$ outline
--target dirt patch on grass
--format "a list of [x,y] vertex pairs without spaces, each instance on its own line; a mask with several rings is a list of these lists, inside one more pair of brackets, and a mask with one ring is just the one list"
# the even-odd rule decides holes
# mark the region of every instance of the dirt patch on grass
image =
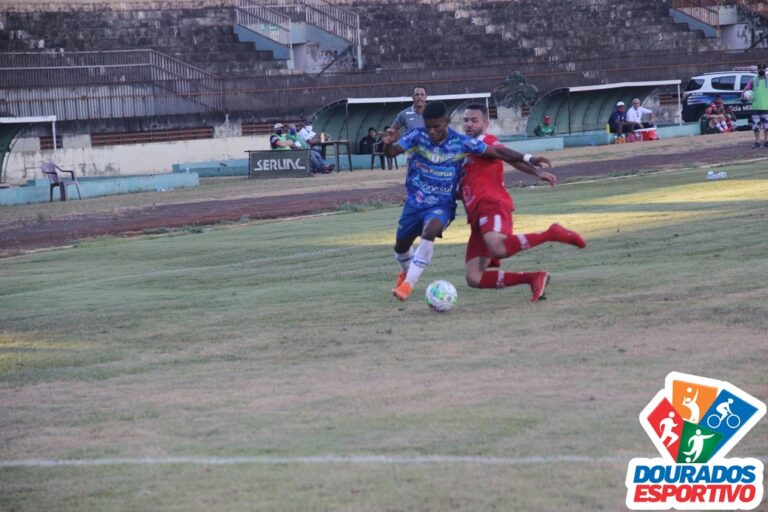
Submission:
[[[402,200],[404,171],[365,173],[346,173],[310,180],[281,180],[258,189],[235,186],[212,188],[209,199],[197,191],[178,191],[169,202],[161,204],[162,196],[148,194],[147,204],[139,204],[117,210],[105,202],[104,210],[78,214],[59,208],[58,213],[39,212],[34,218],[0,225],[0,257],[38,249],[70,245],[80,240],[102,236],[119,236],[159,232],[190,226],[200,226],[232,221],[282,218],[337,210],[341,205]],[[729,137],[702,137],[646,143],[571,149],[547,154],[556,164],[555,172],[562,182],[593,176],[619,175],[704,165],[726,164],[747,159],[768,157],[768,150],[751,150],[749,144],[751,134],[740,133]],[[508,187],[533,185],[536,180],[526,175],[510,172],[505,176]]]

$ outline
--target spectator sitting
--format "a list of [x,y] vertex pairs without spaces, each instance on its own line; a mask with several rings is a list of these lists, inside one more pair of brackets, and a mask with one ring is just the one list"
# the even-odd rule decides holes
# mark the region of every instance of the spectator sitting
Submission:
[[304,125],[304,126],[298,133],[299,137],[311,148],[309,153],[313,172],[325,173],[329,173],[334,170],[334,165],[326,163],[328,162],[322,158],[321,148],[313,145],[320,143],[320,138],[313,130],[311,120],[307,120]]
[[634,123],[627,121],[624,102],[620,101],[616,104],[616,109],[608,119],[609,131],[617,136],[617,138],[623,138],[625,134],[630,134],[634,132],[635,127]]
[[725,118],[724,107],[721,113],[720,108],[716,102],[714,102],[709,106],[707,107],[704,114],[707,120],[710,131],[724,133],[729,131]]
[[298,148],[295,142],[289,140],[284,132],[284,126],[281,122],[274,125],[273,133],[270,137],[270,146],[272,150],[283,150],[300,149],[300,145]]
[[362,154],[372,155],[371,164],[371,171],[373,168],[374,156],[378,154],[380,161],[381,169],[385,170],[385,158],[383,153],[380,139],[377,135],[375,128],[370,127],[367,135],[360,140],[359,145],[359,153]]
[[294,143],[294,147],[297,149],[309,149],[309,145],[299,136],[297,128],[295,124],[288,124],[288,133],[286,136],[287,140]]
[[547,114],[543,117],[543,122],[538,125],[534,130],[534,134],[539,137],[548,136],[555,136],[555,126],[551,122],[551,116]]
[[737,117],[732,106],[728,105],[729,106],[725,106],[725,113],[726,123],[729,128],[729,131],[736,131],[736,123]]
[[[626,114],[626,121],[634,124],[632,129],[650,128],[654,127],[653,120],[653,114],[652,110],[642,107],[638,98],[634,98],[632,101],[632,105]],[[648,121],[644,123],[642,122],[642,118],[646,113],[648,116]]]
[[372,154],[374,149],[374,145],[377,139],[376,136],[376,131],[374,127],[370,127],[366,136],[361,139],[359,143],[359,153],[362,154],[368,155]]
[[722,116],[726,126],[725,132],[730,132],[734,130],[735,120],[735,114],[730,106],[726,107],[722,98],[720,95],[715,95],[715,101],[716,111],[718,115]]

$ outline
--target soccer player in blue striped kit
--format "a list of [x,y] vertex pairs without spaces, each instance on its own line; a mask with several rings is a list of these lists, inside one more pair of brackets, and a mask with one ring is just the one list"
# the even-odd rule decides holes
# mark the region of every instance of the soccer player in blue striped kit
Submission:
[[[396,156],[410,150],[410,154],[406,184],[407,197],[398,224],[394,249],[396,258],[401,267],[393,293],[398,300],[406,300],[410,295],[415,284],[432,259],[435,238],[441,237],[444,230],[455,217],[458,183],[465,157],[474,154],[503,160],[511,164],[539,166],[548,160],[530,155],[524,155],[506,148],[491,147],[483,142],[459,133],[449,127],[450,120],[444,102],[428,102],[423,112],[424,127],[413,129],[395,142],[397,131],[390,129],[383,134],[384,151],[387,156]],[[422,237],[415,252],[412,245],[417,237]]]

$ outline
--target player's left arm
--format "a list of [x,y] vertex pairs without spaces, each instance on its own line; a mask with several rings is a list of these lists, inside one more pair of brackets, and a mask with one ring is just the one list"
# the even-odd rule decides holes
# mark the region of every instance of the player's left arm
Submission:
[[555,175],[549,172],[542,170],[524,162],[509,163],[516,169],[527,174],[534,176],[543,181],[547,182],[550,186],[554,187],[557,183],[557,179]]

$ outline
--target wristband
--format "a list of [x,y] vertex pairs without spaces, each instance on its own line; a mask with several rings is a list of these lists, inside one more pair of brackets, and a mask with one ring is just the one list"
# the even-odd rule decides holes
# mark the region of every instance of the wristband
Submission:
[[530,164],[532,159],[535,157],[531,154],[525,154],[523,157],[523,161],[526,163]]

